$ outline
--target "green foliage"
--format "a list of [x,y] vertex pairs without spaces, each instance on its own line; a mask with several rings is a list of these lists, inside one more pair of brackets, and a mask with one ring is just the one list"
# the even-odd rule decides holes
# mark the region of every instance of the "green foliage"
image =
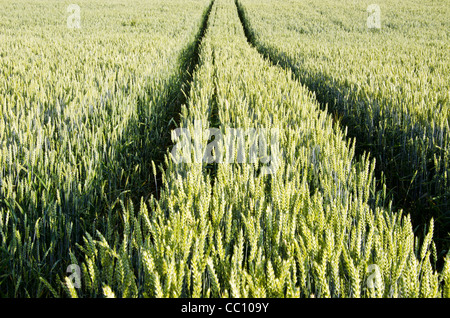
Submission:
[[[173,1],[169,4],[160,0],[129,2],[123,1],[77,2],[81,9],[81,28],[77,30],[66,28],[67,3],[49,0],[40,2],[32,1],[2,2],[0,16],[2,22],[0,75],[0,296],[43,297],[61,295],[67,287],[71,295],[75,295],[73,288],[60,284],[73,254],[80,262],[86,262],[83,270],[93,278],[84,282],[94,286],[100,283],[94,260],[97,256],[92,239],[88,240],[86,260],[77,248],[86,232],[94,234],[100,229],[109,240],[123,229],[115,215],[118,211],[117,198],[139,198],[153,190],[156,176],[150,174],[153,160],[158,161],[166,150],[168,142],[163,137],[181,92],[185,70],[183,62],[191,52],[208,1]],[[133,28],[120,28],[121,17],[129,17]],[[143,18],[134,24],[137,14]],[[129,275],[122,278],[126,281],[132,279]],[[130,265],[122,260],[125,269]]]
[[357,152],[370,151],[377,162],[377,175],[384,173],[386,185],[393,191],[395,204],[411,213],[414,224],[424,226],[432,216],[436,220],[435,238],[439,246],[441,260],[450,246],[450,173],[450,151],[449,126],[450,110],[449,87],[450,62],[448,32],[450,10],[445,0],[433,1],[408,0],[395,2],[380,0],[375,3],[380,6],[381,28],[375,32],[367,27],[368,2],[360,0],[346,0],[337,2],[330,0],[287,0],[281,1],[261,0],[238,0],[249,40],[257,47],[258,51],[284,67],[291,69],[297,78],[316,94],[318,100],[332,112],[338,114],[342,124],[348,127],[349,137],[357,137]]
[[[290,71],[273,65],[248,44],[234,0],[198,1],[170,2],[176,12],[172,15],[160,1],[151,1],[163,24],[146,25],[143,18],[132,28],[123,28],[118,19],[113,26],[134,34],[123,43],[111,32],[108,42],[82,29],[68,37],[82,37],[81,52],[72,52],[65,46],[53,49],[68,52],[75,58],[53,69],[51,63],[39,66],[41,77],[65,70],[70,73],[65,81],[54,76],[52,89],[38,93],[38,89],[23,90],[29,71],[21,70],[8,89],[3,102],[2,134],[0,138],[1,187],[0,226],[0,291],[3,295],[39,297],[424,297],[449,297],[449,259],[440,273],[435,268],[434,223],[432,219],[422,242],[415,236],[409,215],[393,209],[385,192],[376,190],[375,161],[369,154],[355,157],[355,140],[349,140],[307,88],[293,78]],[[230,128],[279,129],[278,150],[269,149],[279,165],[274,174],[261,173],[264,163],[174,163],[167,148],[163,162],[154,162],[166,142],[172,122],[194,134],[198,130],[216,126],[225,136]],[[171,122],[166,119],[177,110],[166,108],[181,101],[173,91],[184,88],[188,99]],[[65,271],[69,264],[80,265],[81,287],[77,289]],[[64,98],[66,81],[68,91],[79,98],[53,109],[51,98]],[[182,86],[180,78],[186,65],[194,71],[189,86]],[[110,60],[104,67],[90,60],[80,61],[87,54]],[[377,265],[379,278],[375,287],[367,283],[372,279],[371,265]],[[209,135],[197,136],[204,150],[209,140]],[[245,138],[243,151],[248,154],[253,144]],[[97,53],[88,44],[106,43]],[[218,143],[219,150],[227,156],[230,149]],[[146,5],[142,2],[129,10],[140,10]],[[48,48],[48,61],[57,54]],[[27,60],[17,49],[17,59]],[[106,101],[103,94],[109,88],[111,92]],[[12,47],[15,42],[10,38],[6,43]],[[55,110],[55,115],[41,114]]]
[[[375,191],[374,162],[368,155],[356,160],[354,141],[348,142],[344,133],[335,126],[332,119],[318,104],[304,86],[292,79],[289,71],[273,66],[248,45],[233,0],[219,0],[214,3],[200,51],[199,65],[193,77],[188,103],[181,113],[180,127],[187,127],[193,135],[195,120],[201,120],[203,130],[209,127],[215,111],[218,115],[215,123],[225,135],[228,127],[280,127],[280,165],[275,175],[258,174],[260,163],[215,163],[216,176],[209,175],[211,167],[206,163],[175,164],[167,157],[162,191],[159,198],[152,197],[148,202],[141,201],[140,208],[136,210],[131,203],[122,206],[126,231],[123,236],[109,242],[113,253],[122,252],[121,258],[134,269],[130,276],[137,286],[126,295],[134,297],[420,297],[442,297],[444,292],[439,282],[446,279],[446,273],[438,274],[431,265],[433,222],[424,242],[419,243],[413,232],[410,217],[390,208],[384,193]],[[368,269],[371,264],[378,265],[381,281],[374,289],[367,284],[371,274]],[[114,284],[103,279],[115,295],[123,295],[126,289],[122,279]],[[96,289],[84,287],[83,293],[101,295],[102,284],[97,284]],[[206,146],[208,140],[203,136],[201,145]],[[245,150],[249,151],[251,144],[246,141]],[[226,154],[227,147],[220,150]],[[99,239],[97,249],[101,250]]]

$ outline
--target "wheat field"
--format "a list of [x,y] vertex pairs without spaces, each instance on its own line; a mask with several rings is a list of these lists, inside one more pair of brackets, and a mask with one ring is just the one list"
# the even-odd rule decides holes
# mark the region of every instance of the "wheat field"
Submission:
[[[122,0],[78,1],[72,4],[54,0],[0,0],[0,150],[0,297],[15,298],[310,298],[450,298],[449,214],[449,22],[446,1],[402,0],[392,5],[382,0],[372,12],[365,1],[251,0],[139,0],[128,2]],[[381,27],[370,25],[375,14],[381,14]]]

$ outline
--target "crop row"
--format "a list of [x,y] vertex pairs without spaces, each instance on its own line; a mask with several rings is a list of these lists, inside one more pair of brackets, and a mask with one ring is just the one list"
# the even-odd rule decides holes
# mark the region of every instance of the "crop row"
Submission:
[[411,213],[415,225],[425,225],[432,216],[436,222],[436,239],[441,247],[440,258],[448,251],[450,187],[450,150],[449,130],[450,100],[448,22],[449,8],[445,1],[401,1],[394,4],[387,1],[377,1],[381,22],[381,29],[369,29],[367,24],[368,14],[365,1],[307,1],[288,0],[279,2],[244,0],[238,2],[247,27],[247,34],[254,45],[274,62],[291,69],[297,78],[316,94],[318,100],[329,108],[348,129],[350,137],[356,137],[358,149],[368,150],[376,158],[378,175],[384,172],[386,185],[394,195],[394,204]]
[[[291,72],[272,65],[247,43],[234,0],[215,0],[200,47],[199,65],[194,74],[188,101],[182,108],[179,128],[189,132],[187,155],[175,163],[176,152],[167,152],[159,198],[152,196],[147,203],[143,198],[139,206],[130,201],[121,201],[121,213],[111,217],[112,226],[104,232],[86,233],[83,245],[79,245],[84,257],[73,257],[73,262],[81,267],[81,288],[77,290],[69,278],[65,278],[70,296],[163,297],[449,297],[449,259],[440,274],[434,268],[436,257],[432,221],[424,242],[419,242],[414,234],[409,216],[393,212],[384,192],[375,190],[374,161],[366,155],[359,159],[355,158],[355,146],[333,122],[332,117],[322,110],[310,92],[292,77]],[[240,142],[232,139],[228,144],[216,136],[230,136],[232,129],[266,131],[276,142],[267,144],[266,154],[259,152],[257,161],[220,161],[218,153],[232,159],[237,157],[230,146]],[[249,136],[241,140],[244,153],[250,154],[255,143]],[[267,165],[264,155],[269,155],[276,168],[270,173],[261,173]],[[210,161],[199,160],[204,151],[211,151]],[[114,235],[115,223],[121,230],[119,235]],[[179,144],[181,137],[174,134],[174,143]]]
[[152,161],[160,158],[167,148],[165,133],[178,99],[181,94],[186,61],[189,60],[207,1],[156,1],[128,3],[121,1],[77,1],[80,9],[81,29],[67,28],[67,5],[59,1],[19,1],[2,3],[1,21],[0,76],[0,296],[19,297],[40,297],[49,295],[48,284],[59,290],[63,289],[59,282],[70,262],[70,253],[76,253],[76,246],[86,231],[94,231],[108,225],[108,220],[115,211],[116,198],[145,195],[154,190],[154,178],[151,174]]

